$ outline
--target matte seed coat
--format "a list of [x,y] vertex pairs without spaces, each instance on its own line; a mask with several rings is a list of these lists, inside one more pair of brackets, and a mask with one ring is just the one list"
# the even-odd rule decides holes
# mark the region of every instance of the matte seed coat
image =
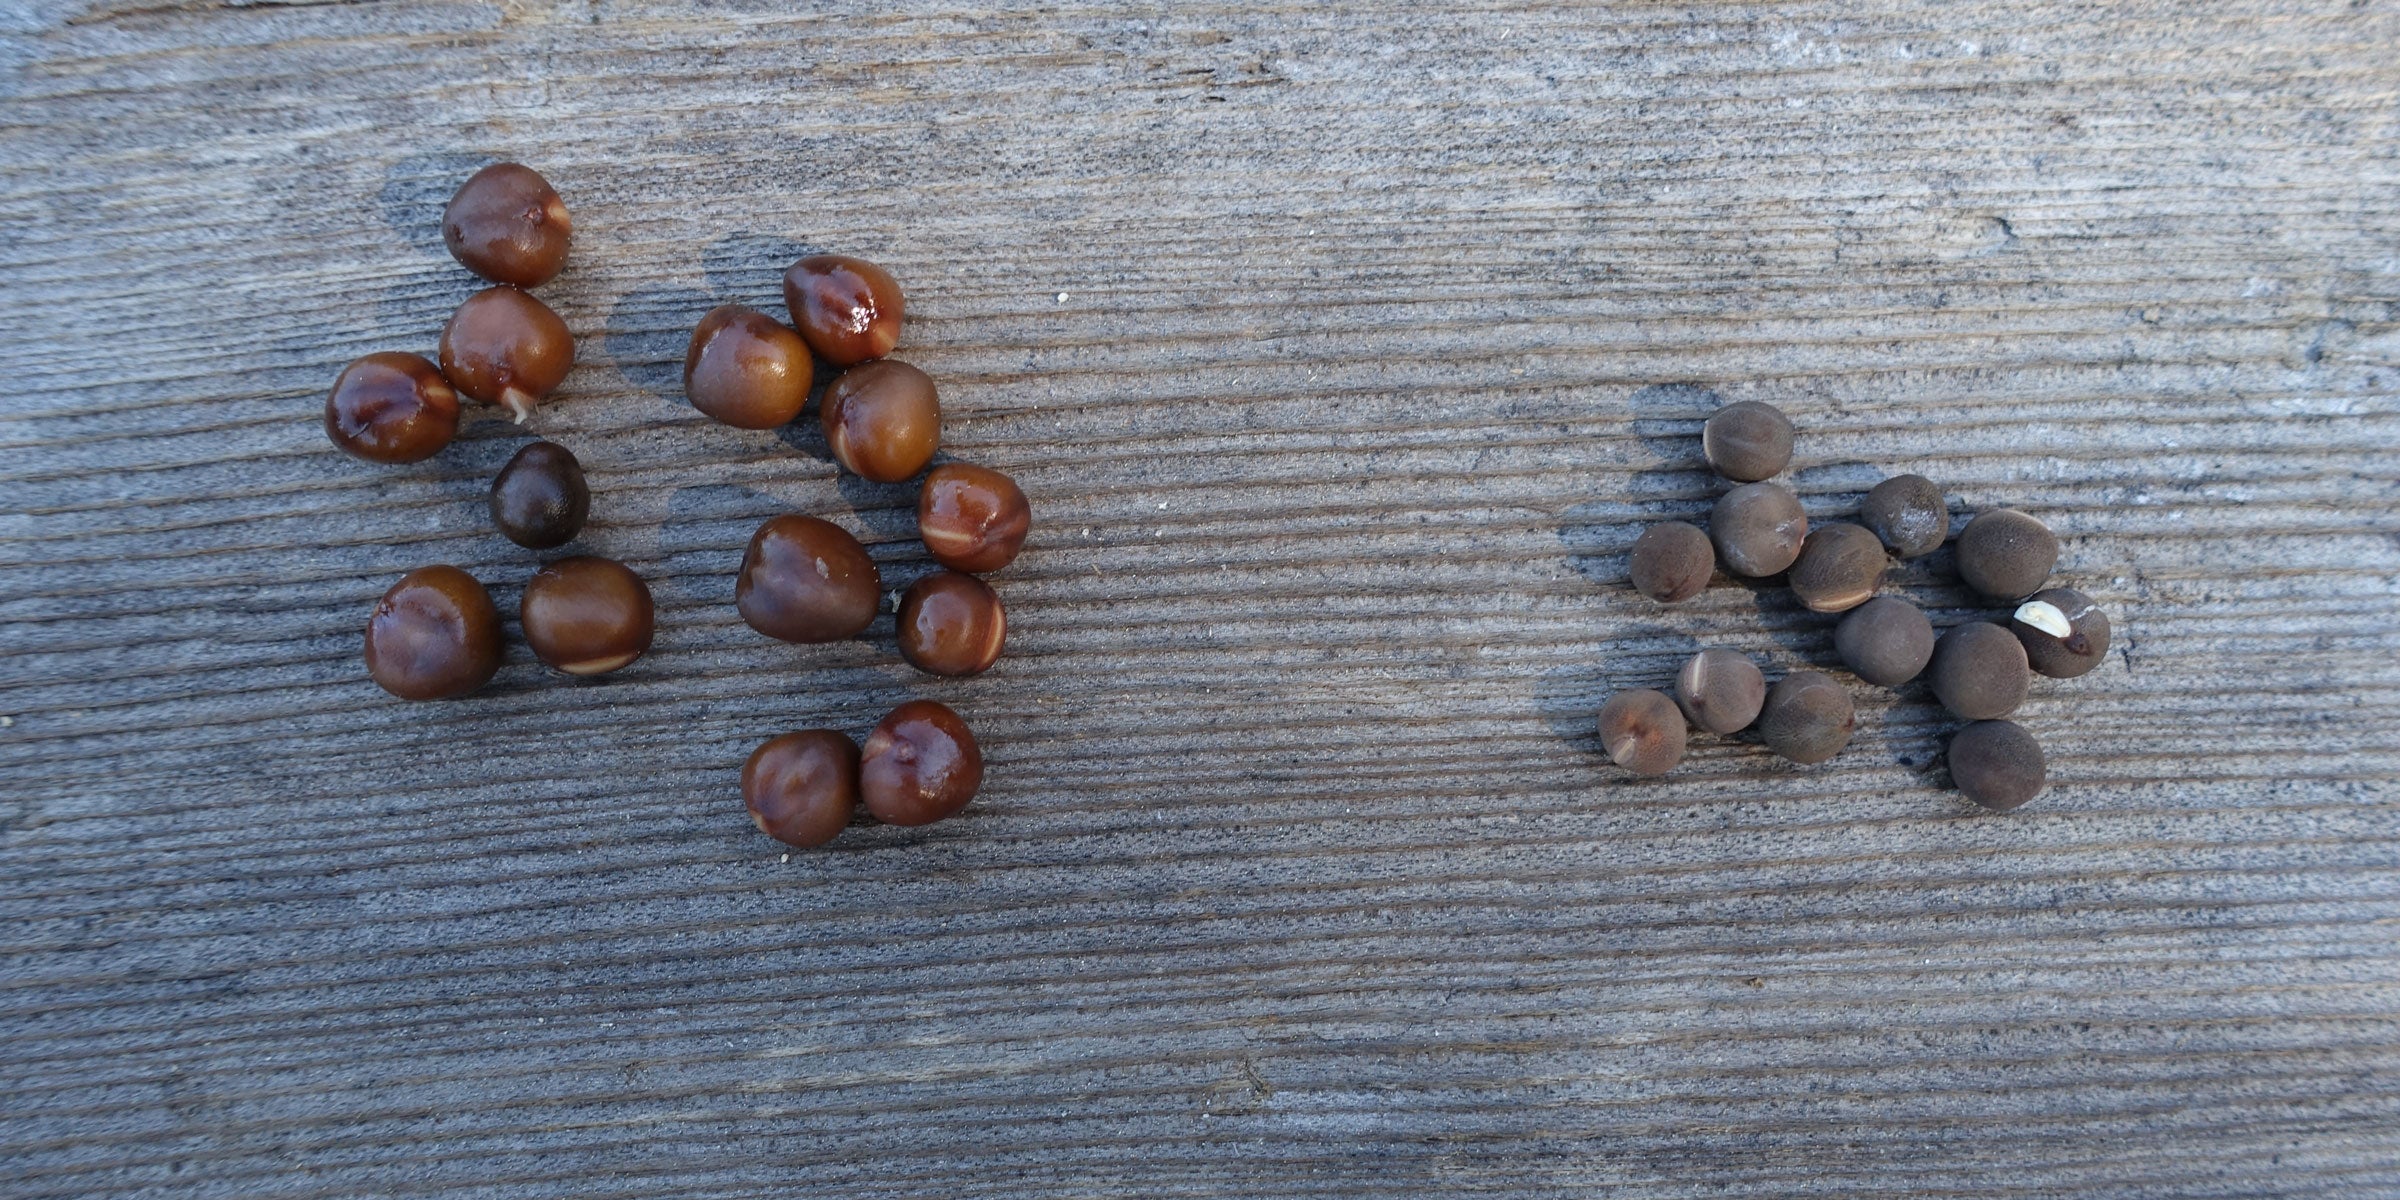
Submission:
[[1811,611],[1831,613],[1848,611],[1868,601],[1879,588],[1889,562],[1880,539],[1862,526],[1845,523],[1831,523],[1814,528],[1805,541],[1800,554],[1789,570],[1788,583],[1797,598]]
[[1928,670],[1929,683],[1937,699],[1954,714],[1969,721],[2001,718],[2018,709],[2029,693],[2031,674],[2024,648],[2009,631],[1991,622],[1977,621],[1953,627],[1938,639]]
[[2030,667],[2043,676],[2062,679],[2079,677],[2101,664],[2110,648],[2111,629],[2108,617],[2089,597],[2073,589],[2057,588],[2042,591],[2019,606],[2009,626],[2026,651]]
[[1640,594],[1662,603],[1677,603],[1691,598],[1705,589],[1715,569],[1715,550],[1707,534],[1696,526],[1683,522],[1667,522],[1647,527],[1632,546],[1629,561],[1631,583]]
[[1691,723],[1714,734],[1730,734],[1747,727],[1759,716],[1768,690],[1762,671],[1750,658],[1730,649],[1710,648],[1701,650],[1685,663],[1677,675],[1674,694],[1677,704]]
[[1777,407],[1757,401],[1744,401],[1722,407],[1703,424],[1703,455],[1720,476],[1738,482],[1753,482],[1768,479],[1786,468],[1792,456],[1794,433],[1790,419]]
[[1947,500],[1940,488],[1922,475],[1905,474],[1885,479],[1868,492],[1861,503],[1861,520],[1896,555],[1904,559],[1918,557],[1938,549],[1947,540],[1949,524]]
[[1971,520],[1958,535],[1956,550],[1957,567],[1962,580],[1979,592],[1998,599],[2014,601],[2028,597],[2041,588],[2054,569],[2059,551],[2058,541],[2045,524],[2027,514],[2010,508],[1983,512]]
[[1683,713],[1667,695],[1649,688],[1615,694],[1603,705],[1598,716],[1598,732],[1607,753],[1616,765],[1640,775],[1660,775],[1674,768],[1685,754],[1688,734]]
[[1930,621],[1916,605],[1900,597],[1878,596],[1846,614],[1835,630],[1835,650],[1845,665],[1863,681],[1883,687],[1896,687],[1920,675],[1934,652],[1936,637]]
[[1712,510],[1709,533],[1728,571],[1752,578],[1771,576],[1789,568],[1798,557],[1809,530],[1807,518],[1796,496],[1782,485],[1761,482],[1740,486],[1719,499]]
[[2023,727],[2007,720],[1985,720],[1968,725],[1953,736],[1947,754],[1952,781],[1969,799],[1991,811],[2006,812],[2022,806],[2039,794],[2046,784],[2046,759],[2037,741]]
[[1821,763],[1837,755],[1847,744],[1855,731],[1855,711],[1847,692],[1831,676],[1815,671],[1799,671],[1785,677],[1770,690],[1758,721],[1759,735],[1768,748],[1785,759],[1803,765]]

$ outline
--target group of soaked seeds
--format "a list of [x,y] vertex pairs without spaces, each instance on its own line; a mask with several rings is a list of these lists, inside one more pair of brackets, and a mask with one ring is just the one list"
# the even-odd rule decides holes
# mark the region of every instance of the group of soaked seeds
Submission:
[[[695,407],[720,422],[747,430],[779,427],[798,417],[814,384],[815,359],[842,369],[820,399],[820,417],[829,448],[840,465],[865,479],[893,484],[925,472],[917,503],[920,538],[941,569],[918,580],[900,597],[895,639],[902,657],[921,672],[945,676],[974,676],[996,663],[1006,640],[1006,614],[997,592],[980,577],[1013,562],[1030,530],[1030,504],[1008,475],[972,464],[951,461],[925,471],[940,446],[941,412],[934,382],[921,369],[887,356],[898,344],[904,315],[904,295],[890,273],[869,261],[817,254],[787,269],[782,284],[791,326],[747,306],[726,305],[710,311],[695,329],[684,361],[685,393]],[[761,831],[794,847],[821,847],[847,827],[859,806],[888,825],[924,825],[955,815],[973,798],[983,775],[979,745],[961,717],[939,702],[920,700],[902,704],[875,726],[862,751],[836,730],[804,730],[773,737],[754,750],[740,776],[745,805]],[[736,608],[747,624],[766,636],[804,645],[853,638],[873,621],[884,593],[877,566],[853,534],[819,517],[784,513],[762,523],[749,541],[736,581]]]
[[[2057,561],[2058,540],[2038,519],[2011,508],[1980,512],[1957,534],[1955,554],[1958,575],[1974,592],[2017,605],[2006,622],[1972,619],[1937,636],[1927,615],[1907,599],[1879,594],[1891,555],[1905,560],[1930,554],[1950,540],[1948,499],[1932,481],[1913,473],[1885,479],[1865,495],[1858,523],[1836,522],[1811,528],[1795,493],[1772,479],[1790,464],[1794,427],[1773,405],[1747,400],[1718,409],[1703,425],[1703,455],[1717,473],[1737,485],[1715,502],[1706,531],[1682,521],[1653,525],[1634,542],[1628,567],[1635,590],[1663,604],[1688,600],[1706,587],[1719,563],[1731,574],[1760,579],[1781,574],[1804,608],[1843,615],[1833,641],[1842,663],[1863,682],[1893,688],[1924,675],[1936,700],[1968,724],[1953,735],[1947,751],[1951,780],[1966,796],[1990,810],[2009,811],[2034,798],[2047,782],[2045,757],[2032,735],[2007,717],[2028,697],[2031,675],[2076,678],[2099,664],[2109,646],[2109,618],[2088,596],[2069,588],[2045,588]],[[1712,648],[1699,651],[1679,670],[1671,696],[1648,688],[1613,695],[1599,711],[1599,733],[1613,762],[1641,775],[1662,774],[1681,762],[1690,726],[1725,735],[1753,727],[1768,749],[1797,764],[1823,763],[1846,746],[1855,730],[1855,711],[1845,687],[1823,671],[1797,670],[1769,687],[1759,666],[1735,650]]]
[[[461,304],[439,337],[439,365],[411,352],[371,353],[343,369],[325,403],[324,429],[337,447],[365,461],[401,465],[430,459],[457,436],[462,395],[525,421],[568,374],[575,345],[563,320],[527,290],[554,279],[565,265],[572,227],[564,201],[538,171],[505,162],[480,170],[453,195],[441,222],[446,245],[461,264],[493,284]],[[899,343],[904,303],[898,284],[882,267],[856,258],[819,254],[794,263],[782,280],[791,325],[737,304],[710,311],[694,331],[683,371],[687,397],[705,415],[742,429],[771,429],[796,419],[808,401],[819,359],[841,370],[820,402],[827,443],[840,465],[869,480],[900,483],[926,470],[940,444],[940,409],[932,380],[914,366],[884,357]],[[793,846],[818,846],[834,838],[861,806],[885,823],[920,826],[960,812],[980,786],[983,759],[973,734],[952,709],[921,699],[887,713],[860,749],[839,732],[811,729],[772,738],[752,753],[740,776],[745,804],[761,830]],[[979,577],[1014,560],[1031,528],[1029,502],[1006,474],[954,461],[926,471],[917,506],[920,537],[942,568],[909,588],[898,605],[897,648],[913,667],[933,675],[972,676],[996,662],[1007,634],[999,596]],[[471,694],[494,678],[503,657],[502,621],[485,585],[457,566],[433,565],[406,573],[377,603],[364,634],[368,675],[393,696],[428,701]],[[855,536],[819,517],[789,514],[769,518],[751,538],[737,574],[736,609],[754,630],[791,643],[820,643],[857,636],[873,621],[883,597],[880,572]],[[651,647],[656,616],[649,586],[625,564],[586,554],[544,564],[525,585],[519,615],[526,642],[543,664],[571,675],[596,675],[626,667]],[[583,468],[567,447],[538,440],[521,448],[493,479],[488,503],[494,527],[516,545],[539,551],[563,546],[582,531],[591,503]]]

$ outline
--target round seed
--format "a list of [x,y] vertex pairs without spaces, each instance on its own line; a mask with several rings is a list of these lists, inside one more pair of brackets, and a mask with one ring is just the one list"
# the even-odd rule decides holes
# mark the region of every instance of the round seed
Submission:
[[2046,783],[2046,760],[2036,740],[2018,724],[2004,720],[1984,720],[1965,726],[1953,736],[1947,753],[1952,782],[1971,800],[1989,810],[2005,812],[2018,808],[2038,795]]
[[983,777],[983,762],[977,740],[957,713],[936,701],[914,700],[894,708],[870,733],[862,752],[860,785],[863,801],[871,814],[890,825],[912,826],[929,824],[956,814],[971,801]]
[[1921,556],[1938,548],[1947,540],[1949,523],[1947,500],[1940,488],[1921,475],[1905,474],[1883,480],[1867,493],[1861,504],[1861,519],[1892,552],[1903,559]]
[[1709,648],[1696,653],[1679,671],[1675,685],[1675,700],[1690,722],[1711,733],[1730,734],[1749,726],[1759,715],[1768,689],[1762,671],[1747,657],[1731,649]]
[[2104,659],[2109,648],[2111,629],[2107,615],[2088,597],[2074,589],[2054,588],[2036,594],[2015,610],[2011,627],[2025,650],[2032,670],[2051,678],[2075,678],[2090,671]]
[[859,803],[861,755],[858,746],[842,733],[821,729],[786,733],[762,743],[747,760],[739,778],[745,805],[757,827],[767,835],[794,847],[811,848],[829,843],[848,826]]
[[1897,597],[1879,596],[1850,611],[1835,628],[1835,648],[1845,665],[1864,682],[1893,688],[1919,676],[1933,654],[1936,642],[1931,622],[1913,603]]
[[1788,466],[1793,449],[1793,427],[1787,416],[1774,406],[1753,400],[1724,406],[1706,420],[1703,430],[1703,456],[1721,476],[1741,483],[1768,479]]
[[572,365],[575,344],[564,322],[541,301],[512,287],[498,286],[476,293],[460,305],[444,328],[438,345],[442,373],[460,392],[484,404],[505,407],[521,425],[544,398],[562,382]]
[[1759,720],[1759,735],[1771,751],[1797,764],[1816,764],[1834,757],[1850,740],[1855,729],[1855,712],[1848,694],[1833,677],[1817,671],[1797,671],[1783,678],[1768,693]]
[[802,644],[830,642],[857,635],[874,620],[881,594],[880,572],[856,537],[829,522],[805,515],[785,514],[763,522],[748,545],[736,583],[736,610],[752,628],[771,637]]
[[1613,763],[1639,775],[1660,775],[1672,769],[1683,758],[1688,737],[1683,713],[1667,695],[1649,688],[1613,695],[1601,708],[1598,718],[1598,732]]
[[499,615],[484,586],[458,567],[441,565],[421,568],[405,575],[379,599],[365,631],[364,658],[370,677],[387,692],[407,700],[443,699],[467,695],[491,680],[502,660],[502,629]]
[[921,488],[917,507],[920,536],[929,554],[944,565],[963,572],[988,573],[1004,568],[1018,555],[1030,529],[1031,510],[1024,494],[1007,474],[958,461],[935,466],[927,475]]
[[1790,567],[1799,555],[1808,532],[1808,521],[1796,496],[1787,488],[1775,483],[1750,483],[1732,490],[1716,502],[1710,518],[1710,535],[1728,571],[1752,578],[1772,576]]
[[2054,569],[2059,551],[2057,539],[2041,521],[2014,509],[1997,509],[1979,514],[1958,534],[1956,556],[1960,578],[1976,590],[1998,599],[2019,600],[2039,590]]
[[1790,568],[1788,582],[1796,597],[1810,610],[1828,613],[1848,611],[1869,600],[1879,587],[1888,563],[1881,540],[1862,526],[1834,522],[1817,528],[1807,536],[1800,555]]
[[547,441],[536,441],[520,449],[495,477],[489,495],[489,511],[495,527],[511,541],[526,548],[547,549],[565,544],[577,535],[588,517],[590,494],[579,460],[564,447]]
[[1955,715],[1968,720],[1985,720],[2006,716],[2020,706],[2028,695],[2031,677],[2025,650],[2015,637],[1998,625],[1981,620],[1953,627],[1936,644],[1927,675],[1936,698]]
[[802,411],[813,381],[813,360],[808,347],[798,334],[763,312],[730,303],[709,311],[696,327],[687,349],[683,379],[687,398],[694,407],[719,422],[742,429],[771,429],[787,424]]
[[566,206],[545,177],[521,164],[505,162],[487,166],[470,177],[453,196],[444,213],[442,231],[447,248],[464,267],[493,282],[529,289],[555,278],[566,262],[572,227]]
[[1715,568],[1715,552],[1707,534],[1694,525],[1678,521],[1651,525],[1637,538],[1631,550],[1629,566],[1631,582],[1639,593],[1661,603],[1675,603],[1692,598],[1705,588]]
[[380,352],[364,356],[348,365],[339,375],[326,401],[323,427],[335,445],[351,455],[372,462],[395,464],[422,461],[448,445],[455,436],[461,410],[456,392],[431,363],[419,355],[402,352]]
[[654,603],[646,583],[631,569],[612,559],[579,555],[548,564],[533,577],[524,590],[520,608],[521,626],[530,647],[544,664],[572,675],[599,675],[627,666],[649,649],[654,633]]

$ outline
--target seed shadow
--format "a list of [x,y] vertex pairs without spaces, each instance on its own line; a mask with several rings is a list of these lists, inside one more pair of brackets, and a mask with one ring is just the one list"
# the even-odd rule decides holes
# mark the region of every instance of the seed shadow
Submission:
[[1651,688],[1672,694],[1675,675],[1682,663],[1701,648],[1701,642],[1680,630],[1653,624],[1618,629],[1616,636],[1640,643],[1645,651],[1637,657],[1607,658],[1597,663],[1554,666],[1543,673],[1537,681],[1534,698],[1537,711],[1550,733],[1575,749],[1607,760],[1594,723],[1600,706],[1620,691]]
[[682,366],[693,329],[716,302],[707,292],[693,286],[666,284],[634,289],[619,297],[611,308],[605,328],[598,338],[594,364],[613,367],[629,388],[656,401],[683,406]]
[[498,160],[487,154],[458,151],[431,151],[401,157],[386,169],[384,182],[377,195],[378,212],[385,224],[415,251],[448,264],[451,258],[441,232],[442,215],[451,197],[474,172]]
[[1626,397],[1629,429],[1655,464],[1630,472],[1624,496],[1608,501],[1591,500],[1562,510],[1558,534],[1571,568],[1602,586],[1622,587],[1628,584],[1627,554],[1644,527],[1663,521],[1681,520],[1705,527],[1707,511],[1724,486],[1706,467],[1699,448],[1698,423],[1723,402],[1717,394],[1694,383],[1646,385]]
[[827,252],[822,246],[774,234],[739,229],[711,241],[702,251],[702,271],[710,292],[719,298],[717,303],[740,303],[788,320],[783,304],[782,279],[785,270],[800,258]]

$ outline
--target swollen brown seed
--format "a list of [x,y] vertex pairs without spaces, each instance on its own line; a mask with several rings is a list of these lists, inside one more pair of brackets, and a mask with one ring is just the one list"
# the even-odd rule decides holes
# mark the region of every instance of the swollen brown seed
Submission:
[[2038,593],[2016,609],[2010,626],[2025,650],[2032,670],[2053,678],[2075,678],[2090,671],[2104,659],[2109,648],[2111,629],[2107,615],[2088,597],[2074,589],[2054,588]]
[[2013,508],[1986,511],[1973,518],[1959,533],[1955,554],[1960,577],[1977,591],[1998,599],[2017,601],[2039,590],[2054,569],[2059,551],[2057,539],[2042,522]]
[[807,345],[795,332],[766,314],[744,306],[728,304],[712,310],[704,316],[691,337],[684,366],[684,388],[691,405],[719,422],[743,429],[770,429],[790,423],[804,407],[813,381],[813,361]]
[[879,482],[900,482],[919,472],[932,459],[940,441],[940,410],[933,381],[924,372],[908,364],[886,359],[855,366],[838,377],[825,393],[821,407],[822,425],[835,459],[859,476]]
[[572,227],[566,206],[546,179],[536,171],[516,163],[498,163],[476,172],[454,195],[443,214],[442,229],[446,245],[456,259],[474,273],[496,283],[531,289],[555,277],[565,265]]
[[1977,620],[1953,628],[1939,638],[1930,662],[1927,676],[1936,698],[1955,715],[1968,720],[1984,720],[2006,716],[2022,704],[2029,692],[2030,674],[2026,653],[2017,639],[1999,625]]
[[504,407],[520,424],[565,377],[573,362],[574,342],[563,321],[541,301],[512,287],[499,286],[476,293],[460,305],[442,331],[439,349],[442,374],[462,393],[485,404]]
[[1792,455],[1794,430],[1788,417],[1774,406],[1753,400],[1724,406],[1706,420],[1703,430],[1703,456],[1722,477],[1738,482],[1753,482],[1770,478],[1788,466]]
[[772,838],[795,847],[813,848],[830,842],[848,826],[858,805],[860,788],[860,751],[848,736],[830,730],[808,730],[779,735],[759,745],[746,762],[740,776],[744,803],[758,829]]
[[1861,519],[1894,554],[1903,559],[1921,556],[1938,548],[1947,540],[1949,521],[1947,501],[1940,488],[1921,475],[1905,474],[1883,480],[1868,492],[1861,503]]
[[1730,649],[1710,648],[1697,652],[1679,671],[1675,685],[1675,700],[1691,723],[1715,734],[1730,734],[1749,726],[1761,712],[1767,690],[1763,674],[1751,659]]
[[953,815],[970,803],[983,777],[982,755],[973,734],[954,711],[936,702],[918,699],[896,707],[873,729],[864,746],[861,767],[861,792],[868,811],[883,822],[904,826],[925,825]]
[[818,255],[801,259],[784,273],[783,290],[792,323],[817,354],[839,367],[885,356],[898,344],[905,304],[899,285],[885,269],[864,260],[840,255]]
[[1882,542],[1864,527],[1846,523],[1833,523],[1817,527],[1808,535],[1800,554],[1789,570],[1788,583],[1797,598],[1811,611],[1830,613],[1847,611],[1866,602],[1878,590],[1888,563]]
[[1986,719],[1966,726],[1953,736],[1947,753],[1952,782],[1971,800],[1989,810],[2004,812],[2020,807],[2040,793],[2046,782],[2046,760],[2036,740],[2015,722]]
[[495,477],[489,495],[489,511],[495,527],[512,542],[530,549],[550,549],[564,544],[578,535],[588,516],[590,494],[579,460],[563,446],[538,440],[520,449]]
[[339,375],[325,403],[324,424],[329,439],[342,450],[363,460],[391,464],[417,462],[432,456],[451,442],[456,433],[460,410],[457,394],[431,362],[416,354],[383,351],[365,356],[349,364]]
[[1864,682],[1893,688],[1919,676],[1933,654],[1936,641],[1931,622],[1916,605],[1897,597],[1879,596],[1847,613],[1835,630],[1835,649],[1845,665]]
[[948,568],[981,574],[1000,570],[1017,556],[1030,530],[1030,507],[1023,493],[1007,474],[970,464],[954,461],[934,468],[925,477],[918,500],[918,520],[921,538],[929,554]]
[[854,636],[871,624],[880,600],[881,582],[877,567],[854,536],[829,522],[810,516],[782,515],[764,521],[749,542],[736,584],[736,608],[751,627],[768,636],[795,643],[821,643]]
[[1797,497],[1788,489],[1775,483],[1751,483],[1734,489],[1716,502],[1710,518],[1710,535],[1728,571],[1751,578],[1770,576],[1789,568],[1799,555],[1808,531],[1808,523]]
[[620,562],[592,555],[561,559],[542,568],[526,586],[521,603],[521,624],[527,641],[541,662],[573,675],[595,675],[617,670],[633,662],[651,646],[654,630],[654,607],[651,593],[642,579]]
[[1816,764],[1832,758],[1850,741],[1855,728],[1854,708],[1846,691],[1832,677],[1817,671],[1800,671],[1786,676],[1770,689],[1758,723],[1760,736],[1771,751],[1797,764]]
[[369,676],[387,692],[407,700],[447,699],[473,692],[494,677],[502,659],[502,630],[499,615],[484,586],[459,568],[445,565],[421,568],[405,575],[386,592],[375,607],[365,631],[364,656]]
[[1642,689],[1615,694],[1600,708],[1597,730],[1607,752],[1614,763],[1639,775],[1660,775],[1677,766],[1686,751],[1687,733],[1684,715],[1671,698],[1656,690]]
[[1715,569],[1715,553],[1708,535],[1692,524],[1678,521],[1651,525],[1635,540],[1628,560],[1631,581],[1638,593],[1663,604],[1687,600],[1704,590]]
[[921,671],[944,676],[971,676],[988,669],[1000,656],[1006,637],[1006,615],[998,596],[990,586],[970,575],[944,570],[926,576],[910,587],[899,605],[896,624],[897,645],[904,658]]

